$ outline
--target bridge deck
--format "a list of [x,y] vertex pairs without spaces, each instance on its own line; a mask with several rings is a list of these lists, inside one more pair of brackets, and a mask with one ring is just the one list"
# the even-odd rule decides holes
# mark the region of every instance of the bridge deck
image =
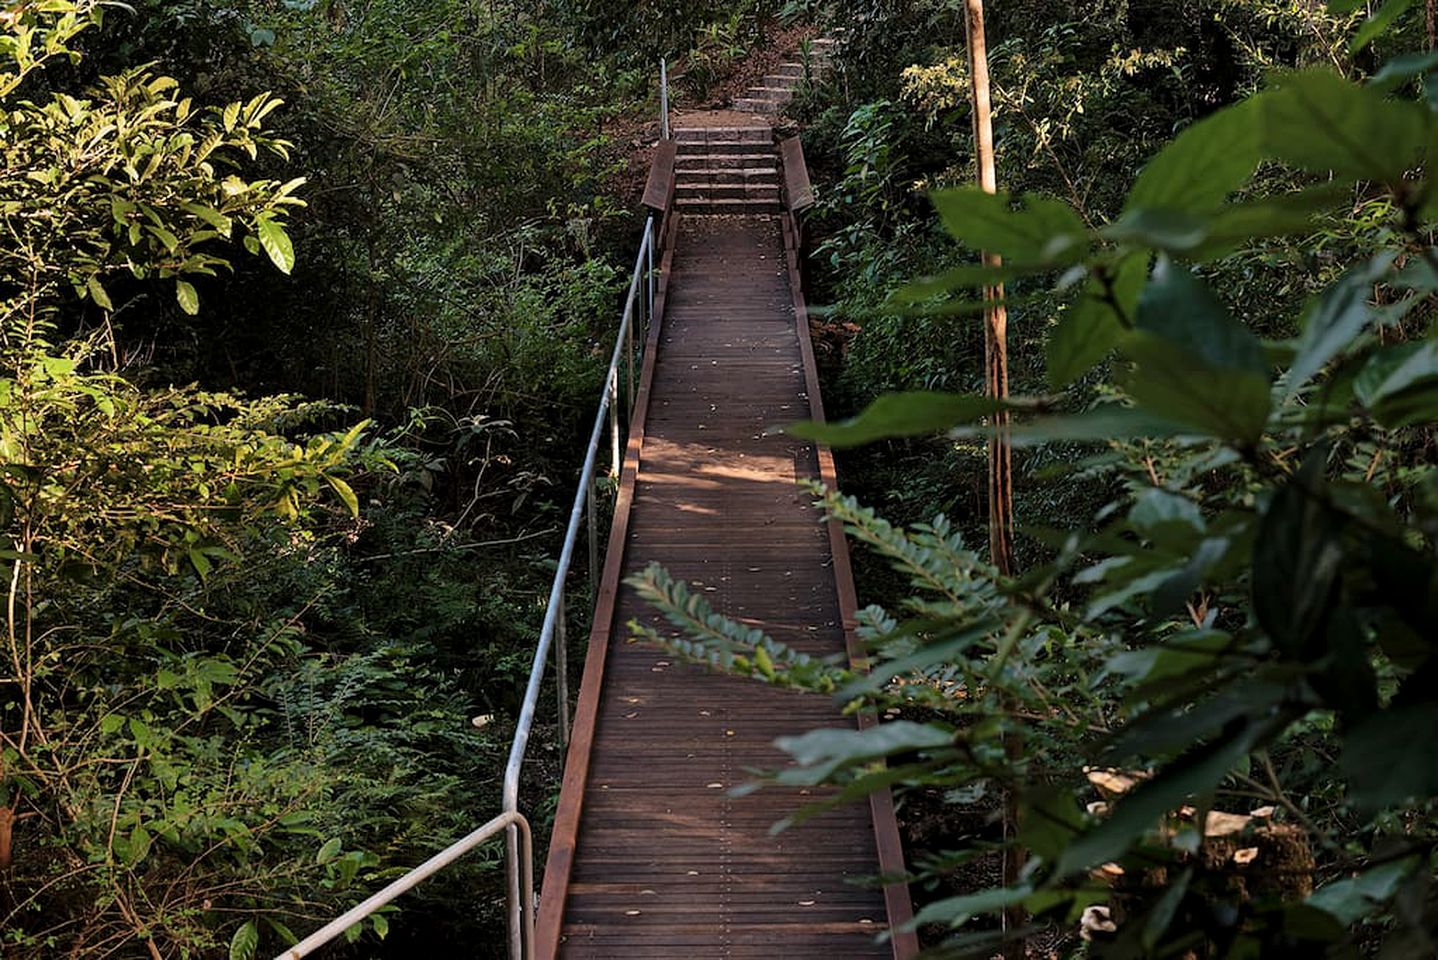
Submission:
[[768,827],[817,795],[775,788],[736,798],[729,790],[749,779],[748,770],[784,765],[773,739],[819,727],[853,726],[827,697],[796,694],[704,671],[627,636],[630,619],[658,622],[653,612],[617,579],[656,561],[703,591],[719,612],[761,626],[777,639],[812,654],[846,654],[845,614],[852,616],[852,588],[842,537],[823,522],[796,481],[833,477],[828,455],[811,444],[766,430],[822,413],[790,242],[783,216],[683,216],[665,260],[662,312],[652,336],[615,530],[599,607],[541,900],[540,957],[854,957],[908,955],[914,950],[912,934],[878,945],[873,938],[894,919],[908,919],[908,897],[901,885],[882,890],[852,882],[902,867],[889,796],[835,810],[773,837]]

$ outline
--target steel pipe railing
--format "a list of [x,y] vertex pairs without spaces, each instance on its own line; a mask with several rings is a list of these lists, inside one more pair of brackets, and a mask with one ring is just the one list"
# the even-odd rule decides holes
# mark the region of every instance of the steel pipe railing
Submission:
[[[520,779],[550,653],[554,648],[560,744],[567,746],[570,719],[565,611],[568,577],[580,531],[587,517],[591,602],[597,597],[599,556],[596,484],[599,447],[608,431],[611,460],[608,475],[618,479],[622,464],[620,401],[620,364],[624,360],[628,382],[625,422],[634,416],[634,365],[645,338],[634,337],[635,321],[652,324],[656,287],[653,275],[657,238],[652,214],[646,221],[627,292],[623,312],[586,451],[522,704],[507,760],[502,791],[502,813],[466,837],[432,857],[280,955],[274,960],[298,960],[343,935],[346,931],[470,851],[501,833],[505,833],[509,947],[512,960],[528,960],[533,956],[535,900],[533,880],[533,840],[528,822],[519,811]],[[667,113],[667,82],[663,89]]]

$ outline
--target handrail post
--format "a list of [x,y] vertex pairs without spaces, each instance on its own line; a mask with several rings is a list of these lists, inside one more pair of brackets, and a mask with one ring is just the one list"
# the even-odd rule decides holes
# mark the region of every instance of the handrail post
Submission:
[[596,505],[595,478],[592,471],[587,478],[587,500],[589,555],[589,571],[591,602],[597,601],[599,576],[598,543],[598,532],[596,512]]
[[610,477],[617,479],[620,475],[621,464],[620,439],[620,426],[618,408],[618,371],[616,367],[610,370],[607,386],[609,397],[609,411],[611,435],[611,460]]
[[653,316],[655,301],[655,292],[656,280],[654,272],[655,252],[655,230],[652,214],[646,222],[645,233],[647,256],[647,262],[646,275],[647,279],[648,321],[646,328],[653,323]]
[[660,66],[661,84],[661,125],[662,139],[666,140],[670,139],[668,81],[666,59],[661,58]]
[[556,621],[555,650],[559,730],[559,741],[561,748],[567,748],[569,735],[569,705],[567,663],[567,639],[565,597],[561,592],[558,616]]

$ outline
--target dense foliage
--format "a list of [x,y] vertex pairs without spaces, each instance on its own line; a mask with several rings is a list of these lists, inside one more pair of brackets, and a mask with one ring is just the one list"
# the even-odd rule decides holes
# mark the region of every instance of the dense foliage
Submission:
[[[1028,498],[1028,565],[1019,577],[1000,577],[945,517],[899,529],[837,492],[818,490],[822,506],[891,566],[913,594],[864,611],[862,627],[876,663],[866,675],[811,660],[721,616],[658,568],[635,581],[682,632],[664,640],[687,654],[772,683],[831,693],[850,707],[906,717],[859,732],[817,731],[784,744],[798,763],[780,782],[839,782],[845,800],[894,784],[911,799],[938,788],[954,814],[1009,795],[1019,799],[1018,834],[956,837],[917,866],[918,878],[937,883],[1004,843],[1028,857],[1017,883],[933,898],[917,921],[940,926],[945,954],[990,956],[1006,934],[974,918],[1021,906],[1032,920],[1007,934],[1049,944],[1085,919],[1085,943],[1064,948],[1099,956],[1431,956],[1438,932],[1435,868],[1435,685],[1438,579],[1438,355],[1433,338],[1435,131],[1431,52],[1376,59],[1369,45],[1400,52],[1422,24],[1393,3],[1366,22],[1357,4],[1209,4],[1216,22],[1266,17],[1267,39],[1309,27],[1326,38],[1354,25],[1352,44],[1289,45],[1258,93],[1207,71],[1243,61],[1206,58],[1183,34],[1192,19],[1138,20],[1138,4],[1107,5],[1082,24],[1033,17],[996,46],[1008,149],[1033,136],[1036,192],[988,195],[970,187],[929,191],[944,227],[968,255],[983,249],[1005,257],[996,270],[924,248],[935,277],[891,289],[881,305],[861,289],[914,264],[904,240],[928,229],[907,211],[895,114],[883,100],[854,109],[839,136],[850,162],[830,210],[848,224],[823,249],[842,275],[840,306],[864,322],[843,376],[868,376],[867,388],[964,386],[980,378],[972,344],[949,353],[872,342],[905,330],[944,332],[984,308],[969,290],[1005,281],[1028,393],[1009,402],[1015,443],[1047,449],[1047,480],[1070,488],[1065,512]],[[944,432],[948,448],[918,447],[944,465],[978,466],[996,402],[973,394],[912,391],[884,395],[848,423],[793,428],[841,447]],[[851,71],[892,70],[939,117],[964,110],[961,60],[903,69],[861,40]],[[1167,134],[1133,128],[1171,92],[1207,100],[1125,188],[1123,153],[1089,154],[1121,124],[1133,150]],[[876,357],[957,364],[954,374],[880,378],[861,365]],[[1095,76],[1030,69],[1083,56],[1085,37],[1111,57]],[[1110,46],[1104,32],[1133,33],[1140,23],[1165,33],[1166,48]],[[878,6],[874,23],[944,17],[938,8]]]
[[[7,596],[0,695],[0,950],[5,956],[254,957],[277,949],[494,814],[502,765],[547,591],[560,500],[566,499],[616,313],[618,277],[636,232],[629,164],[654,125],[654,60],[724,36],[739,55],[770,10],[752,3],[669,5],[668,33],[611,34],[631,8],[614,4],[322,3],[42,0],[0,10],[0,554]],[[363,955],[501,947],[498,851],[484,850],[353,934]],[[543,834],[559,757],[544,707],[524,803]]]

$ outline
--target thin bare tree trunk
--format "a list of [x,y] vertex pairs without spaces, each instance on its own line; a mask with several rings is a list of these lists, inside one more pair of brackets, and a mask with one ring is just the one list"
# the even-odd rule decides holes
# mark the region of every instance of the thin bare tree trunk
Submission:
[[[996,193],[997,183],[992,120],[992,106],[985,34],[983,0],[965,0],[976,160],[979,185],[985,192]],[[1002,576],[1013,574],[1012,499],[1012,467],[1009,414],[1000,410],[993,415],[994,432],[988,444],[988,524],[991,561]],[[1007,347],[1007,316],[1002,283],[985,288],[985,388],[987,397],[1000,400],[1008,398]],[[1023,850],[1009,842],[1003,852],[1003,878],[1005,887],[1016,886],[1025,857]],[[1018,826],[1017,797],[1011,792],[1005,799],[1004,824],[1005,840],[1012,841]],[[1006,938],[1003,947],[1004,960],[1023,960],[1027,949],[1022,938]],[[1023,926],[1026,917],[1020,906],[1004,910],[1004,931],[1009,934]],[[1005,751],[1012,757],[1021,751],[1021,741],[1016,733],[1005,736]],[[1003,261],[998,254],[983,252],[983,260],[986,266],[999,267]]]
[[[996,193],[997,185],[993,138],[991,98],[984,27],[983,0],[966,0],[967,11],[966,24],[970,56],[974,130],[979,186],[987,192]],[[989,533],[991,560],[1001,573],[1008,575],[1013,572],[1012,543],[1012,494],[1011,451],[1008,434],[1009,418],[1005,411],[994,415],[995,433],[989,444]],[[1007,350],[1007,313],[1003,303],[1004,289],[1002,283],[984,289],[989,305],[985,312],[985,344],[986,394],[994,399],[1006,399],[1008,395]],[[999,255],[985,252],[983,258],[986,265],[999,267],[1003,261]]]
[[1438,0],[1425,0],[1426,23],[1426,32],[1427,46],[1430,51],[1438,47]]

